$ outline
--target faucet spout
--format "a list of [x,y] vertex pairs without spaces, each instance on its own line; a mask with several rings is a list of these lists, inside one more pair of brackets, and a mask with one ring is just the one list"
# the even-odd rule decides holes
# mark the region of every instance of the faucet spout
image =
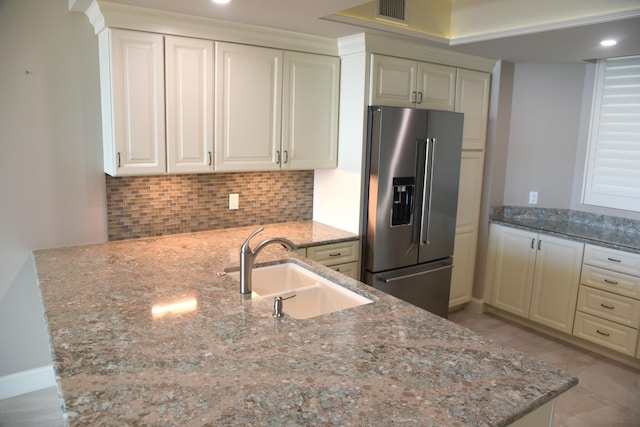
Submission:
[[250,246],[250,242],[252,238],[264,230],[264,228],[260,227],[250,234],[248,238],[245,240],[240,249],[240,293],[245,294],[250,294],[252,291],[252,272],[255,261],[255,259],[260,251],[270,244],[279,243],[289,252],[294,251],[297,247],[294,243],[287,239],[283,238],[270,238],[266,239],[257,245],[254,251]]

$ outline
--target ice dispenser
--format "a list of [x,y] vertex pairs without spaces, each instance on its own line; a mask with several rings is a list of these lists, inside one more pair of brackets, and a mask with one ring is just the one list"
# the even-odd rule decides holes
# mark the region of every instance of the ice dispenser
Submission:
[[414,177],[393,177],[393,202],[391,220],[391,226],[408,225],[412,223],[413,204],[415,191],[415,181]]

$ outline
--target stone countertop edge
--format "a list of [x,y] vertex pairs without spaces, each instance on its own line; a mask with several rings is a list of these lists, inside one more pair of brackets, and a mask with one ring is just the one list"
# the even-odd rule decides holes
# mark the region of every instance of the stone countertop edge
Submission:
[[[576,385],[579,379],[569,373],[500,344],[303,257],[272,245],[259,254],[257,264],[291,261],[308,265],[321,274],[375,302],[301,321],[287,316],[274,320],[271,301],[239,294],[239,283],[228,276],[215,274],[239,265],[239,246],[255,227],[238,228],[34,251],[37,275],[43,301],[58,386],[68,425],[340,425],[507,426]],[[355,239],[359,236],[310,221],[267,225],[264,232],[254,238],[256,244],[267,237],[287,237],[302,246]],[[182,313],[166,307],[186,307]]]
[[492,209],[490,221],[494,223],[499,223],[526,230],[539,231],[549,234],[599,246],[640,254],[640,222],[626,219],[561,209],[532,208],[504,206]]

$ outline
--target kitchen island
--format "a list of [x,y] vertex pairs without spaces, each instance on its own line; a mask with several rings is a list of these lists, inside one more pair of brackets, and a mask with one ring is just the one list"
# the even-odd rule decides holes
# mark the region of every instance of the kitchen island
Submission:
[[[38,251],[34,255],[49,331],[56,375],[69,425],[318,425],[505,426],[544,406],[577,383],[577,378],[534,358],[512,350],[432,314],[273,245],[266,248],[257,258],[257,264],[292,258],[375,302],[306,320],[272,317],[273,301],[239,294],[239,283],[222,272],[239,264],[239,246],[256,226]],[[313,222],[268,225],[252,242],[254,246],[267,237],[286,237],[303,246],[357,239],[354,235]]]

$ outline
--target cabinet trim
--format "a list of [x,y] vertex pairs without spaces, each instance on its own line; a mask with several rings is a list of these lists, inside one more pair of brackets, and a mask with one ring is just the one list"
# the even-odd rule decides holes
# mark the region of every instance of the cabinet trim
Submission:
[[108,27],[129,29],[141,31],[206,39],[212,40],[233,42],[277,48],[310,52],[329,55],[338,55],[337,39],[308,34],[270,28],[192,15],[173,13],[156,9],[133,6],[99,0],[89,3],[86,8],[74,8],[73,11],[85,13],[97,34]]

